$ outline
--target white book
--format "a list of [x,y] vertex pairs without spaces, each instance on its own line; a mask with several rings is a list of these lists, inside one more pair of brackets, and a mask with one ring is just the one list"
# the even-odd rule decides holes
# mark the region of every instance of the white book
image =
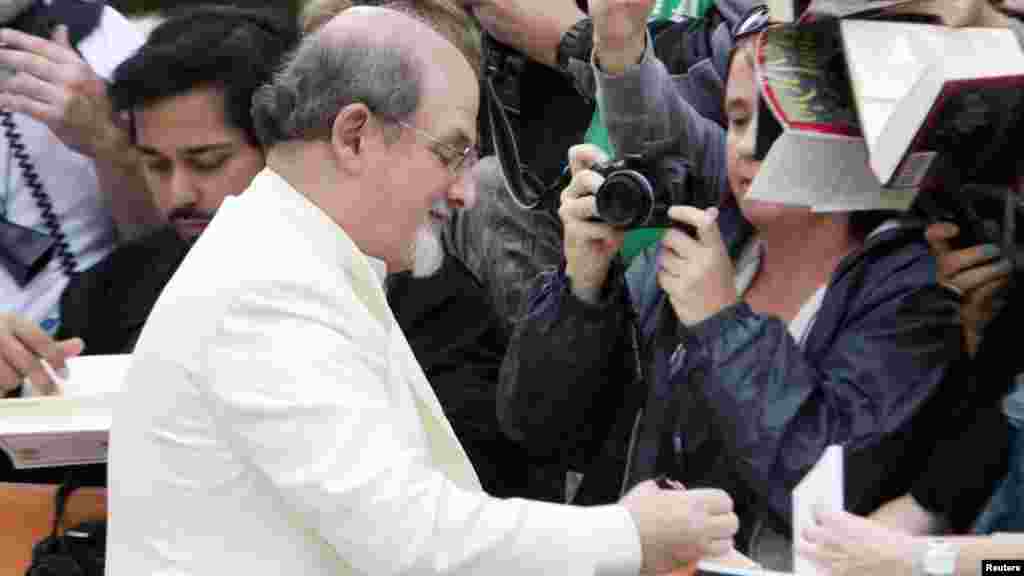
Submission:
[[814,466],[794,489],[792,493],[792,523],[794,548],[793,559],[794,573],[800,576],[827,576],[826,572],[820,569],[817,565],[796,553],[795,543],[802,539],[801,533],[813,524],[813,516],[816,509],[831,511],[840,511],[844,509],[844,496],[843,453],[841,446],[833,445],[827,448]]
[[[992,110],[1017,100],[1014,93],[1024,89],[1024,54],[1014,33],[1008,29],[957,28],[913,23],[850,19],[840,21],[842,41],[858,115],[869,152],[871,170],[884,186],[898,188],[929,188],[935,162],[945,153],[953,153],[949,142],[957,139],[947,134],[954,131],[986,129],[984,123],[1001,121]],[[994,100],[984,96],[999,91]]]
[[0,400],[0,450],[6,454],[15,469],[24,469],[106,462],[113,401],[124,380],[125,373],[130,363],[130,355],[76,357],[68,360],[64,394],[60,396],[34,397]]

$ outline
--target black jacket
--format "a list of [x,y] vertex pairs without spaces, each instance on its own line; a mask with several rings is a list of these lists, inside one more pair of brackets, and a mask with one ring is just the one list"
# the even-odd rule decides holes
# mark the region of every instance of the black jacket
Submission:
[[[913,498],[926,509],[946,518],[955,532],[964,532],[968,530],[1008,470],[1011,427],[1003,411],[1003,398],[1013,390],[1016,376],[1024,371],[1024,358],[1020,353],[1018,341],[1024,307],[1017,289],[1010,297],[1007,305],[985,330],[983,339],[968,373],[952,375],[950,385],[959,390],[959,410],[965,417],[948,420],[936,436],[931,456],[911,491]],[[1018,273],[1014,284],[1019,288],[1024,277]]]
[[407,273],[389,275],[387,282],[387,296],[394,315],[476,471],[486,492],[497,497],[525,497],[544,500],[557,500],[561,494],[561,477],[550,476],[547,470],[532,465],[525,450],[504,436],[499,427],[494,410],[494,402],[500,365],[508,343],[508,334],[480,283],[457,258],[446,256],[443,266],[434,276],[416,279]]
[[112,354],[127,353],[132,350],[146,320],[159,295],[188,251],[189,244],[179,238],[173,228],[165,228],[137,241],[120,246],[107,258],[88,270],[75,276],[64,291],[60,302],[61,324],[56,335],[57,339],[80,337],[85,341],[85,354]]

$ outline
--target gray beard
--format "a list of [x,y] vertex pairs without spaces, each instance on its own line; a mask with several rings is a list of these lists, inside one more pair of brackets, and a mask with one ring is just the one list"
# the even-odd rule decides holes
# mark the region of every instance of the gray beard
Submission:
[[445,254],[442,243],[440,227],[432,222],[424,222],[417,229],[415,241],[411,247],[412,277],[422,278],[431,276],[438,272],[443,264]]

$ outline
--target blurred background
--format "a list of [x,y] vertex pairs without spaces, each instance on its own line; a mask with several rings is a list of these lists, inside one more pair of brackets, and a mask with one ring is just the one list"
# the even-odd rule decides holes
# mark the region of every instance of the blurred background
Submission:
[[260,7],[269,5],[293,17],[297,17],[298,11],[304,0],[175,0],[108,0],[108,4],[112,6],[125,15],[140,18],[151,17],[175,8],[191,6],[201,4],[222,4],[240,6]]

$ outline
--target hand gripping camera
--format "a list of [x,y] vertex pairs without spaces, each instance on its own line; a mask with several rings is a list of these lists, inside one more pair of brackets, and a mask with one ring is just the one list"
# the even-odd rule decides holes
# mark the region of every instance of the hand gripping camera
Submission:
[[[633,156],[594,165],[590,169],[605,178],[594,194],[597,206],[597,221],[623,229],[680,227],[681,225],[668,217],[668,209],[674,205],[693,204],[701,195],[702,181],[693,173],[687,160],[679,156],[667,155],[663,156]],[[547,194],[555,199],[571,180],[571,175],[565,173]]]
[[690,169],[687,160],[677,156],[650,158],[640,156],[626,158],[594,166],[592,170],[606,178],[595,193],[599,221],[624,229],[671,227],[678,224],[668,217],[668,209],[674,205],[691,204],[699,191],[695,188],[701,185]]

